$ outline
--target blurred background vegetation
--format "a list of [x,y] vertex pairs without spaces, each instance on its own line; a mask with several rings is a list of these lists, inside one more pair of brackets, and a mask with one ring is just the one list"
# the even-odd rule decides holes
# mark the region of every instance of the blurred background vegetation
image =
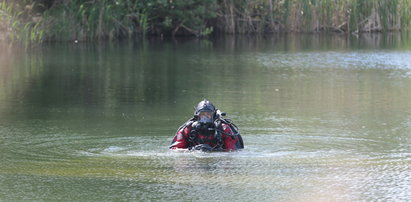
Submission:
[[411,18],[411,0],[347,0],[343,1],[331,0],[109,0],[0,0],[0,41],[20,41],[27,44],[38,44],[44,41],[65,41],[69,40],[78,41],[130,38],[152,35],[161,36],[190,36],[203,37],[213,34],[258,34],[288,32],[327,32],[346,33],[383,32],[409,30]]

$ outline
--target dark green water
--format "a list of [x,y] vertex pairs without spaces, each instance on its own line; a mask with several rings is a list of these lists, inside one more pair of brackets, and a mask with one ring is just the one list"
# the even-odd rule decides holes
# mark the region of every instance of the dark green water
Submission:
[[[163,201],[168,200],[279,201],[410,201],[411,195],[411,37],[407,35],[372,35],[361,37],[299,35],[295,36],[230,38],[211,40],[125,42],[109,44],[52,44],[27,52],[2,45],[0,60],[0,201]],[[191,117],[193,106],[204,98],[211,100],[240,127],[246,146],[243,151],[227,153],[177,153],[168,151],[168,146],[177,127]]]

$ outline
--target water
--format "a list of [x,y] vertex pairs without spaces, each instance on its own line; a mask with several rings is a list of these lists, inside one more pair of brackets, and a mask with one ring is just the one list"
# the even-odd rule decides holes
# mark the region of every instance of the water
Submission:
[[[1,47],[0,59],[0,201],[183,201],[202,200],[237,201],[410,201],[411,196],[411,38],[407,35],[372,35],[360,37],[298,35],[290,36],[225,38],[212,40],[162,41],[155,40],[131,43],[77,44],[51,44],[29,51]],[[240,152],[218,153],[168,152],[168,146],[177,127],[192,115],[194,105],[204,98],[210,99],[240,127],[246,147]]]

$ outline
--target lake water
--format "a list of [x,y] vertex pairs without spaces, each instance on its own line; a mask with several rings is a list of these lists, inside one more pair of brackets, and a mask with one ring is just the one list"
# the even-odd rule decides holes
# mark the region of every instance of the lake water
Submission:
[[[0,201],[202,201],[206,200],[227,201],[411,201],[411,35],[400,34],[355,36],[333,35],[296,35],[261,37],[232,37],[204,40],[154,40],[97,44],[51,43],[28,51],[1,45],[0,61]],[[176,129],[193,115],[193,106],[204,98],[210,100],[240,127],[246,149],[237,152],[215,153],[188,153],[167,151]]]

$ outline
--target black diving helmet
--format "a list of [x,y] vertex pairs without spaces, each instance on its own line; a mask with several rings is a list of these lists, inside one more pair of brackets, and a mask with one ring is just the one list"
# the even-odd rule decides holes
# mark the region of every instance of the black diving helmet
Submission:
[[204,100],[198,103],[197,107],[195,107],[195,111],[194,114],[197,118],[198,122],[201,124],[207,125],[211,125],[213,124],[216,110],[215,106],[209,101],[205,99]]

